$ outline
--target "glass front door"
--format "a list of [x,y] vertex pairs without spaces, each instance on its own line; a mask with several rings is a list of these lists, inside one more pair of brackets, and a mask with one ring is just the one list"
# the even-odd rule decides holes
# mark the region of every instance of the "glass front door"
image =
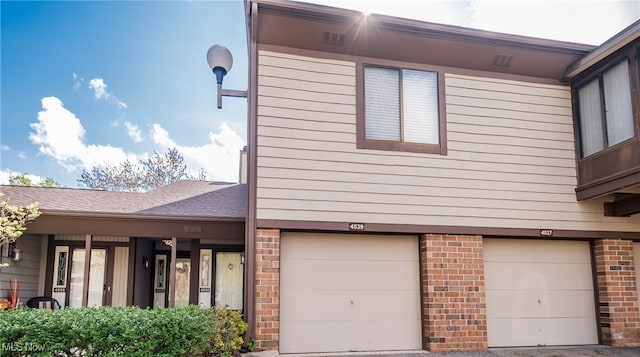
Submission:
[[[168,258],[166,254],[157,254],[155,260],[154,297],[153,305],[155,308],[162,307],[166,307],[168,302],[169,291],[168,287],[170,278],[169,276],[170,270]],[[191,258],[176,258],[175,301],[175,306],[185,306],[189,305],[190,289],[191,263]]]
[[[106,249],[91,249],[91,263],[89,273],[89,293],[87,306],[102,306],[104,303],[105,283],[106,261],[107,252]],[[82,307],[82,301],[83,287],[84,277],[85,249],[72,249],[71,260],[71,277],[69,287],[69,307]]]

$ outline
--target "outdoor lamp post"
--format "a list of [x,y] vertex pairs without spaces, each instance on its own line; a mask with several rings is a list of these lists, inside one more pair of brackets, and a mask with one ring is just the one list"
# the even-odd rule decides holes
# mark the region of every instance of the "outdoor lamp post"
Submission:
[[222,109],[222,96],[241,97],[247,97],[247,91],[231,90],[223,89],[222,86],[224,76],[230,71],[233,63],[233,59],[231,53],[226,47],[219,45],[212,45],[207,52],[207,61],[209,66],[216,77],[217,87],[217,105],[218,109]]

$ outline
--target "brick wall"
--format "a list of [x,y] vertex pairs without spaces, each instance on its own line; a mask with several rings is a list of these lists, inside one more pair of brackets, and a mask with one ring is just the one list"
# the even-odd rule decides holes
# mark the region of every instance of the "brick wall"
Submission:
[[482,236],[442,235],[421,235],[420,242],[421,279],[423,298],[423,326],[426,349],[433,352],[444,351],[487,350],[487,335]]
[[280,311],[279,306],[280,302],[279,293],[280,271],[280,231],[276,229],[258,229],[256,235],[256,281],[255,292],[256,296],[255,319],[255,331],[256,348],[259,350],[277,350],[279,342],[279,319]]
[[594,241],[599,307],[599,314],[603,344],[619,347],[626,346],[640,346],[640,318],[636,285],[633,249],[633,242],[628,240],[610,239],[599,239]]

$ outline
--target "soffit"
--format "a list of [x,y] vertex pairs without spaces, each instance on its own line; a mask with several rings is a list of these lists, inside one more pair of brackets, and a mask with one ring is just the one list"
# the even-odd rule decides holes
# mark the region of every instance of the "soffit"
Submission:
[[[587,54],[594,46],[505,34],[378,15],[364,16],[358,12],[316,5],[290,2],[268,2],[259,2],[258,43],[341,54],[476,70],[537,77],[562,81],[567,67]],[[500,58],[509,62],[508,66],[495,66],[496,56],[507,56]]]

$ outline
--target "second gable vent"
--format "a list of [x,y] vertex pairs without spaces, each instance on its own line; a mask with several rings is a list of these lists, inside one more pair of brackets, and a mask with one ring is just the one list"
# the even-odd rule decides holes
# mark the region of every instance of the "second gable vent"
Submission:
[[513,55],[503,54],[497,54],[494,58],[492,64],[492,65],[500,67],[509,67],[511,62],[513,58]]
[[322,41],[326,44],[337,46],[342,46],[344,45],[345,35],[343,34],[329,32],[325,32],[324,35],[324,41]]

